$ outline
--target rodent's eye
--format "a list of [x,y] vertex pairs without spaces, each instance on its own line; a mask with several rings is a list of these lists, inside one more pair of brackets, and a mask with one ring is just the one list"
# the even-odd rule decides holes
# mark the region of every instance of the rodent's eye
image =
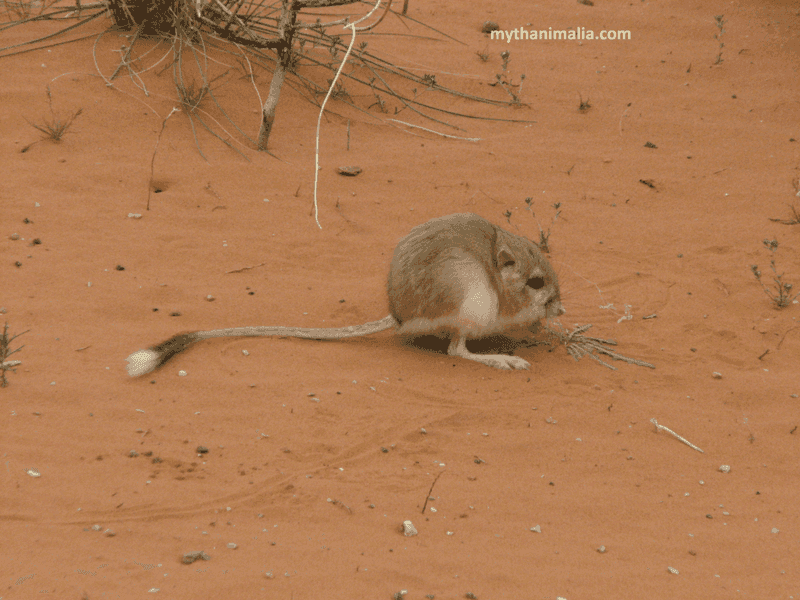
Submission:
[[545,285],[545,280],[541,277],[533,277],[528,280],[526,284],[527,286],[537,290],[542,289]]

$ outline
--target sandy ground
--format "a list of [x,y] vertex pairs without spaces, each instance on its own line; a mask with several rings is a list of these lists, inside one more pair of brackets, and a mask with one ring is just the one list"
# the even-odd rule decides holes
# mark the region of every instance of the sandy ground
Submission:
[[[493,83],[508,49],[510,77],[526,74],[519,108],[494,107],[417,90],[435,106],[521,123],[449,118],[461,131],[425,120],[409,111],[359,113],[334,100],[320,136],[319,229],[313,219],[314,128],[318,111],[296,88],[284,87],[269,154],[257,152],[229,123],[239,155],[196,124],[201,157],[185,110],[167,120],[155,157],[150,210],[146,210],[151,163],[165,117],[177,103],[168,61],[142,75],[147,97],[125,71],[109,89],[95,69],[110,77],[128,40],[101,18],[71,35],[85,40],[0,59],[1,140],[0,307],[18,346],[21,365],[0,392],[0,598],[295,598],[387,599],[404,589],[406,598],[800,598],[800,516],[798,512],[800,307],[775,308],[749,270],[757,263],[768,283],[770,254],[761,240],[777,238],[776,268],[800,289],[800,228],[768,220],[789,217],[800,169],[800,9],[789,1],[551,3],[412,3],[408,13],[464,43],[386,35],[391,32],[429,35],[389,17],[368,41],[373,52],[457,89],[501,100],[509,96]],[[389,333],[338,343],[280,339],[217,340],[198,345],[152,375],[134,380],[124,372],[125,356],[180,331],[240,325],[345,326],[386,316],[385,279],[394,244],[415,225],[450,212],[473,212],[535,240],[539,230],[524,204],[528,196],[549,238],[567,312],[562,324],[593,323],[592,334],[619,340],[621,353],[655,363],[656,370],[618,363],[616,372],[585,358],[576,363],[562,347],[520,350],[531,371],[507,372],[402,345]],[[220,102],[251,138],[257,133],[259,103],[235,56],[216,53],[212,73],[231,72],[214,85]],[[629,29],[631,41],[491,41],[480,29],[487,18],[503,27]],[[83,110],[61,142],[43,141],[30,124],[49,118],[47,84],[57,117]],[[2,33],[2,47],[53,31],[57,24],[42,22]],[[389,117],[480,141],[451,140],[390,122]],[[144,39],[136,47],[152,66],[166,49]],[[704,450],[698,452],[652,426],[653,417]],[[256,84],[266,97],[271,74],[256,65]],[[714,16],[726,19],[721,64]],[[182,565],[183,554],[203,550],[211,560]],[[344,164],[364,169],[355,179],[335,173]],[[376,100],[361,89],[354,98],[364,109]],[[406,538],[399,527],[408,518],[420,533]],[[222,118],[208,98],[200,107],[208,117]]]

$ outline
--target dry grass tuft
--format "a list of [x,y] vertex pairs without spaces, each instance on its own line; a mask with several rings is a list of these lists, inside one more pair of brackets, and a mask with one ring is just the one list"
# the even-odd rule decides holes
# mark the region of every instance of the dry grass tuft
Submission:
[[627,363],[654,369],[655,366],[642,360],[626,357],[606,347],[610,345],[616,347],[617,341],[609,340],[582,335],[593,325],[576,325],[572,332],[561,328],[560,324],[556,324],[560,329],[553,329],[549,323],[543,329],[551,339],[565,345],[568,353],[577,361],[583,356],[588,356],[592,359],[613,370],[617,368],[600,359],[595,353],[608,356],[614,360],[623,361]]

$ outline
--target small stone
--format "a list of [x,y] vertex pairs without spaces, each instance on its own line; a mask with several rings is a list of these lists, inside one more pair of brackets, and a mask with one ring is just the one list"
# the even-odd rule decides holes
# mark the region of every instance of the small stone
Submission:
[[10,236],[11,241],[12,240],[15,241],[20,239],[20,235],[17,233],[15,233]]
[[715,379],[722,379],[722,374],[718,372],[713,372],[711,376]]
[[237,544],[233,543],[228,543],[227,546],[230,549],[235,549],[237,548]]
[[496,31],[500,29],[499,25],[493,21],[485,21],[481,29],[482,33],[488,34],[492,32],[492,31]]
[[362,172],[361,168],[357,166],[342,166],[337,169],[338,173],[345,176],[354,177],[358,175]]
[[597,550],[598,553],[605,553],[606,551],[606,547],[603,545],[601,545]]
[[728,465],[721,465],[718,470],[723,473],[729,473],[730,471],[730,466]]
[[410,520],[405,520],[402,525],[404,535],[408,537],[418,535],[418,531]]
[[142,215],[137,213],[129,213],[128,216],[128,218],[141,219],[142,217]]
[[540,525],[533,526],[535,527],[530,528],[530,531],[537,533],[541,533],[541,529]]
[[183,377],[187,376],[187,372],[184,370],[180,370],[178,373],[179,376]]
[[182,560],[183,564],[191,564],[198,560],[210,560],[210,556],[203,551],[197,551],[193,552],[190,552],[183,555]]
[[196,448],[196,452],[199,454],[209,453],[209,449],[206,447],[201,445]]
[[668,572],[669,572],[676,575],[680,572],[676,569],[672,567],[669,567],[667,568]]

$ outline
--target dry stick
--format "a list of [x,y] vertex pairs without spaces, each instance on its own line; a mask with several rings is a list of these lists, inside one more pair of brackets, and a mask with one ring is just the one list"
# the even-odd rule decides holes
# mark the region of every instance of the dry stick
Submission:
[[278,58],[270,86],[270,92],[262,108],[261,124],[258,139],[258,150],[267,150],[268,142],[275,119],[275,115],[282,85],[292,57],[292,47],[296,25],[296,19],[297,13],[292,0],[282,0],[281,14],[277,24],[278,38],[283,44],[276,49]]
[[664,426],[659,424],[655,418],[652,418],[650,421],[656,426],[657,430],[663,430],[667,432],[676,438],[699,452],[704,453],[704,451],[670,429]]
[[344,26],[345,29],[350,29],[352,33],[352,37],[345,55],[332,81],[325,98],[321,106],[317,124],[316,135],[315,168],[314,191],[314,206],[315,220],[319,228],[322,229],[321,225],[318,218],[318,208],[317,195],[319,167],[319,133],[321,125],[321,121],[325,106],[332,92],[342,70],[348,59],[353,47],[356,37],[356,31],[361,31],[366,28],[356,28],[357,24],[370,17],[375,10],[379,7],[382,0],[377,0],[376,4],[368,14],[353,23],[349,23]]
[[157,140],[151,160],[151,172],[148,184],[148,193],[146,210],[149,211],[150,207],[150,198],[152,190],[152,183],[154,175],[154,164],[155,158],[160,141],[168,119],[176,112],[180,112],[180,109],[173,107],[170,113],[165,118],[162,123],[162,126],[158,136]]
[[132,50],[135,43],[140,35],[141,27],[137,27],[136,33],[130,43],[125,54],[121,59],[120,63],[110,77],[110,81],[114,80],[123,66],[130,66],[129,59]]
[[428,494],[427,494],[423,508],[421,512],[424,514],[428,501],[431,496],[431,494],[436,482],[437,482],[439,477],[442,475],[443,471],[440,471],[435,478],[432,483],[429,490]]
[[387,120],[394,122],[399,123],[406,126],[423,130],[430,133],[433,133],[440,136],[448,138],[466,141],[476,142],[481,141],[481,138],[471,138],[451,135],[438,132],[434,130],[423,127],[402,121],[395,119],[391,118]]
[[352,515],[353,511],[350,507],[339,500],[334,498],[333,500],[329,498],[328,501],[329,502],[346,510],[350,513],[351,513]]
[[[375,28],[379,24],[384,20],[390,9],[393,0],[388,0],[386,8],[380,18],[375,22],[370,25],[363,28],[359,28],[359,31],[368,31]],[[371,11],[369,14],[373,13]]]
[[248,266],[226,272],[226,274],[239,273],[266,265],[268,263],[263,263],[256,265],[252,266]]

